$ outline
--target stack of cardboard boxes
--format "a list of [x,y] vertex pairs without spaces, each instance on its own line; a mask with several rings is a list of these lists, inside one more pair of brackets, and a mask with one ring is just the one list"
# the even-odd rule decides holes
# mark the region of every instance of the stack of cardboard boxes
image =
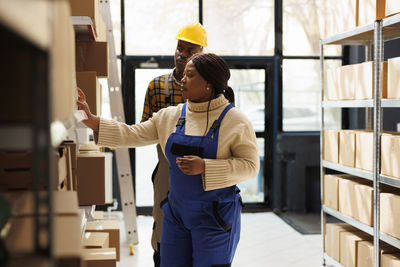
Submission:
[[323,2],[320,26],[320,36],[323,38],[341,33],[352,29],[358,26],[361,26],[372,23],[376,20],[378,20],[400,13],[400,5],[398,0],[337,0],[324,1]]
[[[28,40],[32,40],[46,53],[42,54],[49,60],[41,65],[49,78],[51,111],[50,121],[68,121],[76,111],[77,85],[83,89],[92,112],[101,115],[101,89],[97,78],[108,76],[108,45],[106,39],[106,28],[99,11],[100,0],[91,0],[27,1],[17,0],[4,2],[0,5],[11,15],[1,17],[2,22],[13,23],[10,27],[26,34]],[[111,172],[107,167],[106,161],[110,159],[97,148],[95,153],[86,150],[84,154],[80,153],[78,144],[72,141],[65,140],[53,149],[54,171],[50,176],[53,186],[49,189],[46,182],[40,185],[39,197],[45,198],[47,194],[52,194],[52,204],[54,211],[52,235],[52,248],[58,266],[116,266],[116,262],[119,257],[119,227],[117,221],[100,219],[88,222],[85,214],[78,205],[101,205],[109,202],[110,196],[106,196],[106,174]],[[7,200],[11,208],[11,217],[5,228],[1,229],[4,247],[11,258],[24,254],[34,252],[35,229],[33,199],[34,164],[36,155],[30,150],[10,150],[0,149],[0,184],[1,196]],[[7,47],[6,60],[9,71],[5,67],[6,78],[2,84],[7,88],[7,94],[0,101],[0,122],[3,126],[31,124],[33,119],[32,87],[37,79],[31,75],[33,63],[40,63],[37,50],[19,44],[15,46],[14,39],[8,39],[3,46]],[[71,16],[87,16],[93,20],[92,37],[82,40],[77,37],[71,22]],[[39,232],[39,243],[46,245],[47,239],[45,232]],[[49,217],[48,210],[39,209],[39,219]],[[36,32],[32,25],[36,25],[41,29]]]

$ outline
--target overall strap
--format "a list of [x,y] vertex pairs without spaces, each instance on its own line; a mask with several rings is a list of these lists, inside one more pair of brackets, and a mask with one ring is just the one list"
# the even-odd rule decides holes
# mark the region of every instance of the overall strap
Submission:
[[185,102],[183,105],[180,117],[178,120],[178,121],[176,125],[176,133],[181,132],[179,131],[184,131],[185,127],[184,128],[185,124],[185,120],[186,108],[187,103]]
[[225,107],[225,108],[220,115],[218,119],[214,121],[208,132],[206,136],[209,137],[210,137],[214,134],[218,132],[219,128],[220,125],[222,120],[226,114],[234,105],[232,103]]
[[169,88],[169,74],[165,74],[164,77],[164,83],[165,97],[165,101],[168,107],[171,103],[171,100]]

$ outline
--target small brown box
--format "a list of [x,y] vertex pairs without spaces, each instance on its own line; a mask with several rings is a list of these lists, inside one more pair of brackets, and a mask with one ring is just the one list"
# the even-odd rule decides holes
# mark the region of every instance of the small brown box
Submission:
[[340,179],[339,182],[339,211],[343,214],[352,218],[357,218],[358,216],[358,210],[356,204],[354,190],[354,186],[356,183],[356,181],[352,179]]
[[90,249],[84,249],[83,252],[83,263],[84,261],[86,267],[116,267],[116,252],[115,248],[92,248]]
[[87,153],[85,154],[78,154],[77,157],[78,164],[77,165],[77,180],[78,189],[77,187],[78,195],[79,205],[102,205],[106,204],[105,173],[105,153]]
[[359,231],[359,230],[345,223],[330,223],[326,224],[326,238],[325,240],[326,244],[325,249],[326,247],[326,252],[327,254],[338,262],[339,262],[340,258],[340,233],[343,232],[352,232]]
[[398,239],[400,239],[400,196],[396,194],[390,193],[380,193],[380,231]]
[[373,170],[373,132],[371,131],[357,131],[356,134],[356,153],[355,157],[356,161],[355,166],[356,168],[372,172]]
[[[360,267],[374,267],[374,245],[372,241],[362,241],[358,242],[358,249],[357,266]],[[396,248],[392,247],[389,245],[382,243],[381,242],[379,246],[380,250],[381,258],[385,254],[391,253],[396,251]]]
[[385,16],[385,0],[360,0],[362,1],[358,1],[359,9],[359,18],[358,16],[360,26],[368,24],[371,24],[375,22],[375,20],[380,20],[384,18]]
[[323,134],[324,139],[323,158],[325,160],[334,163],[338,163],[339,161],[339,131],[337,130],[324,130],[324,136]]
[[383,254],[381,257],[381,266],[384,267],[400,267],[400,254],[398,253],[394,254]]
[[83,247],[86,248],[109,248],[109,233],[95,232],[85,232],[83,239]]
[[326,74],[326,99],[329,100],[340,100],[339,91],[340,72],[340,68],[333,68],[331,69],[327,69]]
[[86,102],[88,103],[90,110],[93,114],[100,115],[101,115],[101,111],[102,97],[101,87],[97,78],[97,75],[95,71],[87,71],[83,72],[77,72],[76,75],[77,85],[85,94],[86,98]]
[[354,183],[354,192],[355,202],[357,213],[355,219],[366,225],[373,226],[373,187],[370,185],[358,183]]
[[76,72],[91,71],[95,71],[98,77],[108,77],[108,42],[76,42]]
[[390,133],[386,132],[381,135],[381,174],[394,177],[400,179],[400,134],[395,132]]
[[117,261],[121,260],[120,259],[120,238],[119,240],[120,231],[118,223],[118,221],[112,220],[99,220],[97,221],[91,221],[87,222],[86,227],[86,232],[105,232],[109,233],[109,246],[110,248],[114,248],[116,249],[117,257]]
[[400,99],[400,79],[398,78],[400,73],[400,57],[395,57],[397,58],[392,58],[388,60],[387,79],[387,98],[392,99]]
[[339,164],[350,167],[355,167],[355,131],[353,130],[343,130],[339,132]]
[[341,67],[340,68],[340,81],[339,92],[339,96],[341,100],[354,100],[355,98],[356,77],[357,72],[356,71],[356,67],[353,65],[346,65]]
[[335,210],[339,210],[339,183],[340,177],[333,175],[325,175],[324,178],[324,199],[323,201],[324,205]]
[[370,237],[368,237],[360,232],[341,232],[340,235],[340,261],[339,261],[343,266],[350,267],[356,267],[357,265],[358,247],[358,243]]

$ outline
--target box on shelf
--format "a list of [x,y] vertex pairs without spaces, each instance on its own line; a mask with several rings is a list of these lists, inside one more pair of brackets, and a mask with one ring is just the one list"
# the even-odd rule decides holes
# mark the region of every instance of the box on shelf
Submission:
[[86,248],[109,248],[109,233],[93,232],[85,232],[83,239],[83,247]]
[[86,227],[86,232],[105,232],[109,233],[109,246],[110,248],[114,248],[116,249],[117,257],[117,261],[121,260],[120,259],[120,238],[119,240],[120,231],[118,221],[114,220],[99,220],[95,221],[91,221],[87,222]]
[[66,154],[67,162],[67,177],[65,187],[66,185],[66,190],[72,191],[76,191],[77,189],[77,175],[76,171],[77,167],[76,146],[76,143],[70,140],[66,140],[59,146],[62,147],[66,147],[67,149],[67,156]]
[[355,267],[357,266],[358,256],[358,243],[361,241],[370,239],[371,237],[361,232],[341,232],[340,235],[340,261],[339,261],[343,266],[350,267]]
[[52,120],[63,120],[68,118],[76,111],[76,99],[77,99],[75,78],[75,33],[71,21],[71,17],[70,6],[68,1],[52,1],[52,11],[54,23],[53,24],[51,54],[51,61],[50,82],[52,90],[52,107],[54,115]]
[[400,72],[400,57],[395,57],[397,58],[392,58],[388,60],[387,73],[387,98],[392,99],[400,99],[400,80],[398,79]]
[[366,225],[373,226],[373,189],[372,184],[368,184],[356,183],[354,185],[354,192],[355,204],[357,211],[355,219]]
[[339,164],[350,167],[355,167],[355,131],[353,130],[341,130],[339,133]]
[[324,195],[323,204],[326,206],[335,210],[339,210],[339,183],[340,177],[339,177],[335,175],[325,175],[324,178],[324,190],[323,197]]
[[356,78],[357,73],[355,65],[346,65],[341,67],[340,66],[340,71],[339,92],[339,98],[342,100],[354,100],[355,98]]
[[[53,229],[53,252],[56,259],[61,263],[64,261],[68,262],[72,262],[72,266],[80,266],[81,256],[82,252],[81,245],[80,221],[78,216],[57,216],[59,215],[53,217],[54,228]],[[20,216],[18,217],[13,217],[10,221],[10,228],[4,240],[4,244],[7,251],[13,254],[28,253],[34,253],[34,217],[30,216]],[[40,242],[45,245],[47,239],[46,235],[40,235]]]
[[391,133],[386,132],[381,134],[381,174],[394,177],[400,179],[400,133],[391,132]]
[[100,11],[99,0],[84,0],[86,1],[78,0],[69,0],[71,5],[71,15],[74,16],[87,16],[91,18],[92,20],[93,26],[95,30],[97,38],[97,40],[104,41],[105,29],[104,22],[101,15]]
[[383,254],[381,257],[381,266],[384,267],[400,267],[400,253],[395,253],[397,254]]
[[77,155],[77,181],[77,189],[78,195],[79,205],[102,205],[106,204],[106,180],[105,153],[91,153],[83,154],[81,153]]
[[101,87],[99,82],[97,78],[97,75],[95,71],[86,71],[84,72],[77,72],[76,75],[77,86],[85,93],[86,98],[86,102],[87,102],[92,113],[100,116],[101,114],[102,96]]
[[339,211],[343,214],[354,219],[358,217],[358,215],[359,211],[357,206],[356,205],[356,201],[355,197],[354,188],[355,185],[359,179],[355,178],[346,178],[342,177],[339,181]]
[[82,257],[86,267],[116,267],[116,252],[115,248],[93,248],[91,249],[84,249],[83,251],[83,255]]
[[373,133],[374,132],[366,130],[368,131],[357,131],[356,134],[356,151],[355,160],[356,158],[355,168],[356,168],[372,172],[373,170],[373,146],[370,144],[373,144]]
[[326,74],[326,99],[329,100],[340,100],[339,92],[340,74],[340,68],[330,68],[332,69],[327,69]]
[[91,71],[95,71],[98,77],[104,77],[104,78],[108,77],[108,42],[76,42],[76,72]]
[[360,26],[373,23],[377,20],[382,20],[385,16],[385,0],[359,0],[358,3],[359,9],[359,13],[358,17]]
[[400,1],[396,0],[386,0],[386,4],[385,15],[388,16],[394,15],[398,13],[400,13]]
[[[354,65],[356,71],[355,80],[356,78],[355,89],[355,99],[360,100],[370,99],[374,99],[374,62],[372,61]],[[382,62],[381,67],[381,82],[382,86],[381,91],[381,98],[387,98],[387,78],[388,62]]]
[[[34,216],[34,195],[32,191],[19,191],[10,191],[3,194],[6,200],[10,203],[11,207],[11,212],[13,216]],[[53,191],[52,194],[53,211],[55,215],[78,215],[78,202],[77,193],[73,191]],[[40,209],[39,212],[40,215],[44,215],[48,214],[48,210]],[[39,196],[44,197],[47,192],[41,191]]]
[[400,195],[392,193],[380,193],[380,231],[398,239],[400,239]]
[[[361,267],[374,267],[374,245],[372,241],[362,241],[358,242],[358,249],[357,266]],[[391,253],[396,251],[397,249],[386,244],[381,242],[379,245],[381,257],[385,254]]]
[[103,220],[104,218],[104,211],[94,211],[93,218],[95,220]]
[[327,223],[326,226],[326,236],[325,243],[326,241],[325,247],[327,255],[328,255],[334,259],[338,262],[340,261],[340,233],[343,232],[355,232],[359,231],[359,230],[345,223]]
[[339,161],[339,130],[324,130],[324,134],[323,159],[330,162],[334,163],[338,163]]

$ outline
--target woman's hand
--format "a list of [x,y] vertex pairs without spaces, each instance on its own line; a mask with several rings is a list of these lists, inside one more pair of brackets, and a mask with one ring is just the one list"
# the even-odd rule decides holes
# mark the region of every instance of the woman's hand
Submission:
[[176,158],[176,161],[177,165],[182,172],[187,175],[192,175],[203,174],[205,171],[205,161],[201,158],[197,156],[183,156],[185,157],[180,157]]
[[82,90],[79,88],[77,88],[78,92],[78,99],[77,103],[78,107],[79,110],[83,110],[86,114],[88,118],[87,120],[83,120],[82,122],[87,126],[93,130],[94,132],[98,132],[99,128],[99,121],[100,121],[99,117],[96,116],[90,112],[90,109],[86,101],[86,97]]

